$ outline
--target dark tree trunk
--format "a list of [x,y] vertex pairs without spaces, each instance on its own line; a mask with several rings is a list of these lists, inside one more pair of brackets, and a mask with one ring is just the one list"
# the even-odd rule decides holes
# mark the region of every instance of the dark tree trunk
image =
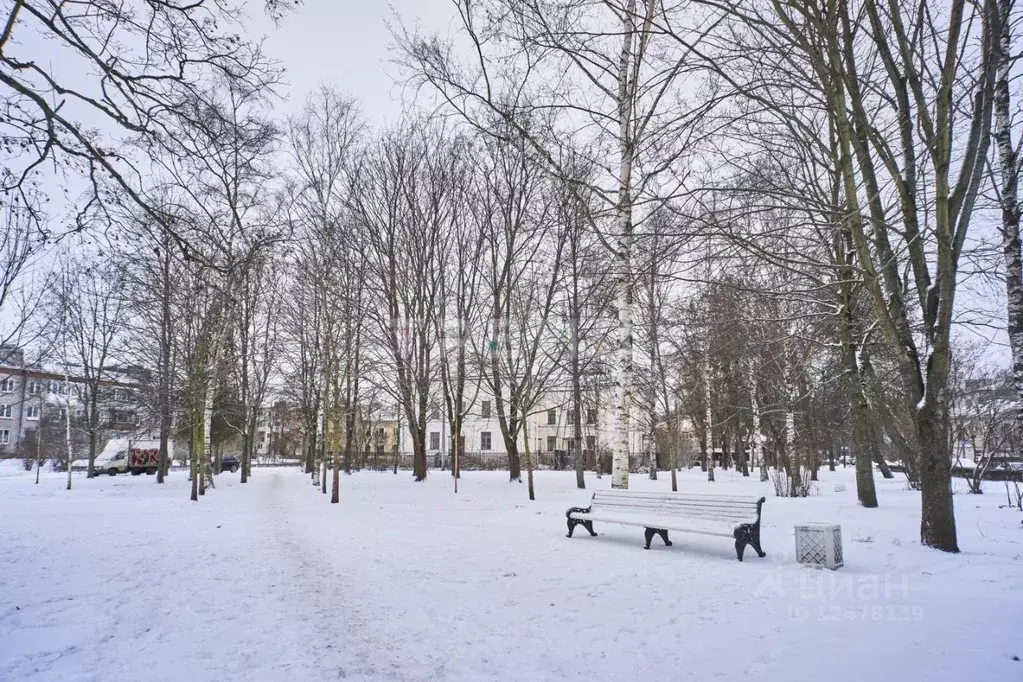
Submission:
[[426,438],[425,426],[421,428],[416,427],[412,436],[413,444],[413,474],[415,481],[419,482],[425,480],[427,476],[427,458],[425,437]]
[[521,459],[518,450],[517,443],[514,442],[510,445],[506,442],[507,453],[510,477],[510,481],[521,481]]
[[853,429],[853,442],[856,453],[856,479],[858,500],[863,507],[874,508],[878,505],[873,476],[872,464],[877,441],[873,436],[873,425],[869,405],[865,393],[864,377],[861,375],[859,353],[863,349],[858,346],[857,339],[858,322],[855,310],[855,297],[852,289],[853,259],[852,237],[848,229],[843,227],[835,242],[840,264],[839,273],[840,278],[839,287],[841,308],[839,329],[843,362],[847,379],[846,386],[850,397]]
[[191,487],[190,498],[191,501],[198,501],[198,486],[199,472],[195,442],[195,422],[193,418],[189,436],[189,459]]
[[880,448],[875,451],[876,462],[884,479],[892,479],[894,476],[888,465]]
[[873,477],[872,463],[875,457],[876,443],[873,433],[873,429],[868,403],[861,393],[854,393],[852,406],[853,442],[856,459],[856,478],[858,499],[862,506],[869,508],[878,507],[878,502]]
[[97,453],[97,442],[99,422],[98,415],[98,394],[99,382],[98,377],[92,383],[96,385],[88,385],[88,412],[87,416],[88,420],[88,459],[87,478],[91,478],[95,477],[95,461]]
[[749,458],[748,453],[739,440],[739,435],[737,432],[736,437],[735,451],[737,454],[737,466],[741,467],[741,472],[743,477],[749,477]]
[[951,487],[951,462],[949,447],[947,417],[940,402],[935,401],[932,405],[925,404],[917,418],[917,428],[921,451],[919,460],[921,488],[921,540],[924,545],[950,552],[959,552]]
[[165,240],[163,251],[161,291],[161,336],[160,379],[160,430],[159,461],[157,477],[157,483],[162,484],[168,471],[169,441],[172,421],[170,399],[172,375],[170,364],[171,360],[171,328],[172,322],[170,302],[170,251]]

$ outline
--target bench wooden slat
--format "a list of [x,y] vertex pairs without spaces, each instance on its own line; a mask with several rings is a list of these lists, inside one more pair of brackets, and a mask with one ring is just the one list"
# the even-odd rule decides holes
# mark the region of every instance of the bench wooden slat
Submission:
[[693,516],[708,515],[738,516],[745,517],[751,515],[756,515],[756,507],[742,508],[721,508],[693,507],[682,505],[653,505],[640,507],[629,505],[595,505],[592,509],[634,510],[638,512],[648,511],[652,512],[661,511],[672,514]]
[[669,513],[663,513],[658,510],[632,511],[631,510],[606,508],[593,511],[587,514],[581,513],[572,514],[572,518],[582,519],[595,518],[596,514],[611,516],[633,518],[648,518],[652,517],[661,518],[704,519],[724,523],[730,523],[734,526],[746,523],[756,523],[756,513],[731,515],[711,514],[696,516],[685,516]]
[[649,527],[652,521],[658,529],[673,530],[679,532],[693,533],[711,536],[724,537],[734,537],[732,531],[712,530],[710,526],[700,527],[691,523],[687,526],[683,519],[652,518],[648,520],[597,514],[591,519],[594,521],[639,527]]
[[755,508],[757,502],[716,502],[700,500],[697,501],[681,499],[677,500],[658,500],[650,498],[642,499],[614,499],[606,498],[595,498],[592,503],[604,505],[607,504],[633,506],[674,504],[682,504],[695,507],[722,507]]
[[723,513],[685,514],[678,513],[670,509],[630,509],[622,507],[603,507],[598,509],[593,509],[590,513],[604,513],[635,516],[662,516],[684,518],[713,518],[733,521],[736,525],[756,522],[757,516],[755,511],[744,513],[727,514]]
[[723,504],[695,503],[683,501],[645,501],[641,502],[625,501],[599,501],[595,500],[594,504],[599,506],[618,507],[647,508],[683,508],[696,510],[705,509],[742,510],[756,509],[756,504],[746,504],[742,505],[732,504]]
[[734,537],[734,527],[744,524],[724,522],[714,519],[687,520],[678,518],[673,519],[669,517],[637,517],[621,516],[610,514],[596,514],[589,520],[626,525],[690,532],[700,531],[706,534],[713,534],[725,537]]
[[667,496],[691,499],[726,500],[748,501],[752,499],[759,499],[750,496],[740,495],[726,495],[711,493],[673,492],[639,491],[631,490],[602,489],[594,491],[593,495],[598,497],[605,496],[620,498],[638,498],[642,497],[659,498],[663,498]]

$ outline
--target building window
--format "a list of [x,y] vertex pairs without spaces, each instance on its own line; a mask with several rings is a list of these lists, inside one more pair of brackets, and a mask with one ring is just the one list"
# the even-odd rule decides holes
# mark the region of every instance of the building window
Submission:
[[0,380],[0,392],[7,393],[11,393],[14,391],[15,383],[14,379],[11,377],[6,377]]
[[587,410],[587,424],[591,425],[596,424],[597,420],[597,410],[592,408]]
[[0,418],[6,419],[10,419],[12,416],[12,405],[0,405]]
[[26,407],[26,420],[38,420],[39,418],[40,410],[39,406],[33,405]]
[[35,380],[28,381],[28,391],[30,395],[36,395],[39,391],[41,387],[39,382]]
[[9,444],[10,440],[10,429],[2,429],[0,432],[0,445],[5,445]]
[[547,436],[547,450],[552,452],[556,450],[557,442],[557,436]]
[[592,435],[586,436],[586,444],[587,450],[591,451],[595,450],[596,444],[596,437]]
[[491,432],[481,432],[481,450],[487,451],[491,450],[492,445],[491,436]]
[[575,443],[574,439],[566,439],[566,448],[569,453],[574,453],[575,449]]
[[385,438],[385,430],[383,427],[379,427],[376,431],[376,437],[377,441],[383,441]]
[[547,425],[556,425],[557,423],[556,410],[547,410]]
[[440,433],[435,431],[430,431],[430,450],[435,451],[440,450]]
[[485,419],[491,418],[491,400],[483,400],[481,407],[481,417]]

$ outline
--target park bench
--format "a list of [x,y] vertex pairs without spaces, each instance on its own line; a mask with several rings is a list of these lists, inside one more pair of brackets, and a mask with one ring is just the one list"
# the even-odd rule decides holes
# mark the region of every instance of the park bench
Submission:
[[766,498],[726,496],[713,494],[666,493],[619,490],[602,490],[594,493],[589,508],[573,507],[567,511],[568,537],[572,537],[575,527],[580,524],[594,537],[593,521],[636,526],[645,528],[645,549],[649,549],[654,536],[659,534],[666,546],[671,546],[668,536],[668,530],[733,538],[737,557],[741,562],[746,545],[751,545],[761,558],[765,556],[760,543],[761,508]]

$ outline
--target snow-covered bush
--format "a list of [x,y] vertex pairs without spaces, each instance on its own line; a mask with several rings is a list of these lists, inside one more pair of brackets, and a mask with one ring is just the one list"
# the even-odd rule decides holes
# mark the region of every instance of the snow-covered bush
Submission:
[[811,480],[811,472],[807,469],[802,469],[798,478],[790,475],[783,469],[775,469],[770,472],[770,477],[777,497],[808,497],[817,493],[817,483]]

